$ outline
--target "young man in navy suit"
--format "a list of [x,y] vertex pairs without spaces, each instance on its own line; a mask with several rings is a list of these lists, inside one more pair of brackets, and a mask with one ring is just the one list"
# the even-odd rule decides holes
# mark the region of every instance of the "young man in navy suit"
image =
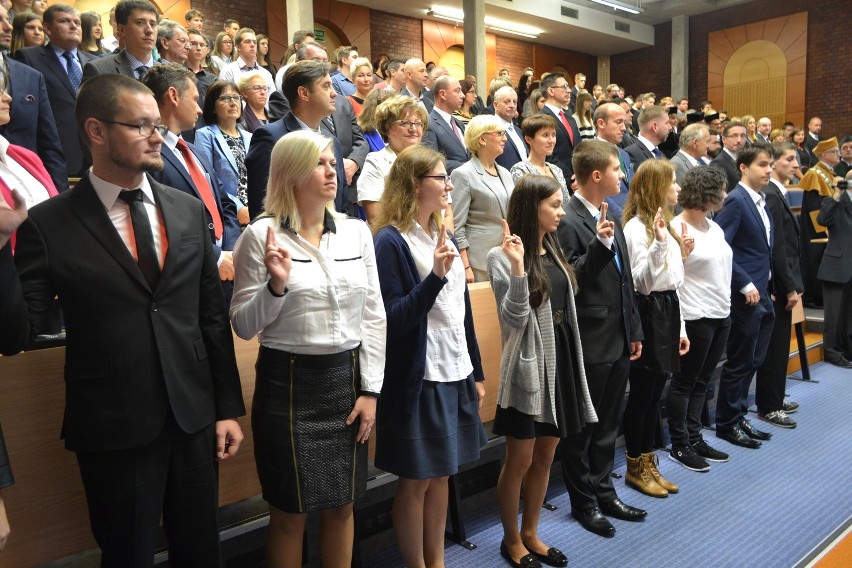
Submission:
[[738,151],[737,164],[741,174],[740,183],[730,191],[722,209],[715,217],[733,251],[733,264],[731,300],[731,329],[727,344],[727,359],[721,371],[716,411],[716,433],[718,437],[742,447],[756,449],[772,435],[756,429],[747,418],[749,388],[753,376],[765,358],[775,319],[769,284],[773,238],[772,217],[765,205],[765,197],[761,190],[769,181],[772,168],[772,149],[764,144],[753,144]]
[[197,149],[180,138],[181,132],[193,128],[201,112],[197,103],[198,95],[194,73],[184,66],[173,63],[157,65],[147,73],[143,82],[153,93],[159,107],[162,123],[168,127],[161,150],[164,169],[151,175],[159,182],[193,196],[204,202],[211,242],[217,255],[217,261],[226,301],[230,301],[234,275],[232,252],[240,233],[235,204],[228,196],[218,176],[204,157]]
[[541,80],[540,89],[545,100],[545,105],[541,111],[552,116],[557,122],[556,135],[557,139],[553,154],[547,158],[548,162],[555,164],[562,169],[566,182],[570,182],[573,173],[572,158],[573,150],[581,141],[579,130],[574,120],[566,110],[571,98],[570,87],[565,78],[563,73],[554,73]]

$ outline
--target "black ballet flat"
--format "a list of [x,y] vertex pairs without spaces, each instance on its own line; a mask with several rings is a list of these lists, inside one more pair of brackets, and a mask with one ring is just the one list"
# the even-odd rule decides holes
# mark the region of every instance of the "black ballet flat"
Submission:
[[540,562],[549,566],[560,567],[564,567],[568,565],[568,558],[562,551],[554,547],[549,548],[546,554],[537,553],[527,546],[527,548],[533,556],[539,560]]
[[509,564],[515,568],[542,568],[542,566],[538,559],[532,554],[528,554],[522,557],[519,562],[515,562],[509,554],[504,541],[501,541],[500,550],[500,554]]

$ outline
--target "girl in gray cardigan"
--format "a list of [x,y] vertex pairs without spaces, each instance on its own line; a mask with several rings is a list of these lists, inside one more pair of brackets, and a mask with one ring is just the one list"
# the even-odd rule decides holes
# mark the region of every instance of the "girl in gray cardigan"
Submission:
[[[506,437],[506,457],[497,488],[504,533],[500,554],[513,566],[567,566],[567,558],[561,551],[542,542],[537,531],[540,510],[544,500],[555,450],[561,437],[580,430],[588,423],[597,421],[585,377],[574,299],[576,284],[572,268],[565,259],[553,233],[564,215],[562,188],[553,178],[526,174],[518,181],[509,203],[507,219],[504,223],[502,245],[491,250],[487,257],[487,268],[496,300],[503,344],[498,402],[493,431]],[[522,527],[519,532],[517,525],[518,505],[522,484],[524,492]]]

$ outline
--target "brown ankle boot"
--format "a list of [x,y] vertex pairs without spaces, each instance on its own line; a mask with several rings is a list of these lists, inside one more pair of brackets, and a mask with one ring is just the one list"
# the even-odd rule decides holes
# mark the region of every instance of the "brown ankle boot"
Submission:
[[643,454],[638,458],[633,458],[626,455],[627,465],[627,471],[625,477],[626,485],[630,486],[644,494],[654,497],[668,497],[668,491],[656,482],[645,463],[647,455]]
[[678,493],[679,489],[678,485],[665,479],[661,474],[657,468],[658,458],[656,454],[652,452],[640,455],[644,459],[644,463],[650,474],[656,483],[665,489],[669,493]]

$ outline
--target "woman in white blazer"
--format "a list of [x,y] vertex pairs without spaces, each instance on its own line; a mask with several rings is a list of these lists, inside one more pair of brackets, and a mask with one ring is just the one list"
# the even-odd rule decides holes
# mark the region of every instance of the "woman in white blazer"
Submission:
[[509,171],[494,161],[503,151],[506,141],[505,124],[495,115],[478,115],[469,122],[464,133],[465,143],[472,155],[470,160],[452,172],[451,180],[454,187],[453,204],[455,233],[464,265],[466,278],[469,283],[488,281],[486,257],[491,248],[501,245],[503,234],[503,221],[507,216],[509,199],[515,186]]
[[217,80],[208,88],[203,107],[203,118],[207,126],[201,128],[196,131],[195,144],[210,162],[237,208],[240,225],[246,225],[249,221],[246,190],[247,184],[247,171],[245,165],[245,158],[248,152],[252,134],[237,125],[242,113],[242,98],[236,84],[230,81]]

